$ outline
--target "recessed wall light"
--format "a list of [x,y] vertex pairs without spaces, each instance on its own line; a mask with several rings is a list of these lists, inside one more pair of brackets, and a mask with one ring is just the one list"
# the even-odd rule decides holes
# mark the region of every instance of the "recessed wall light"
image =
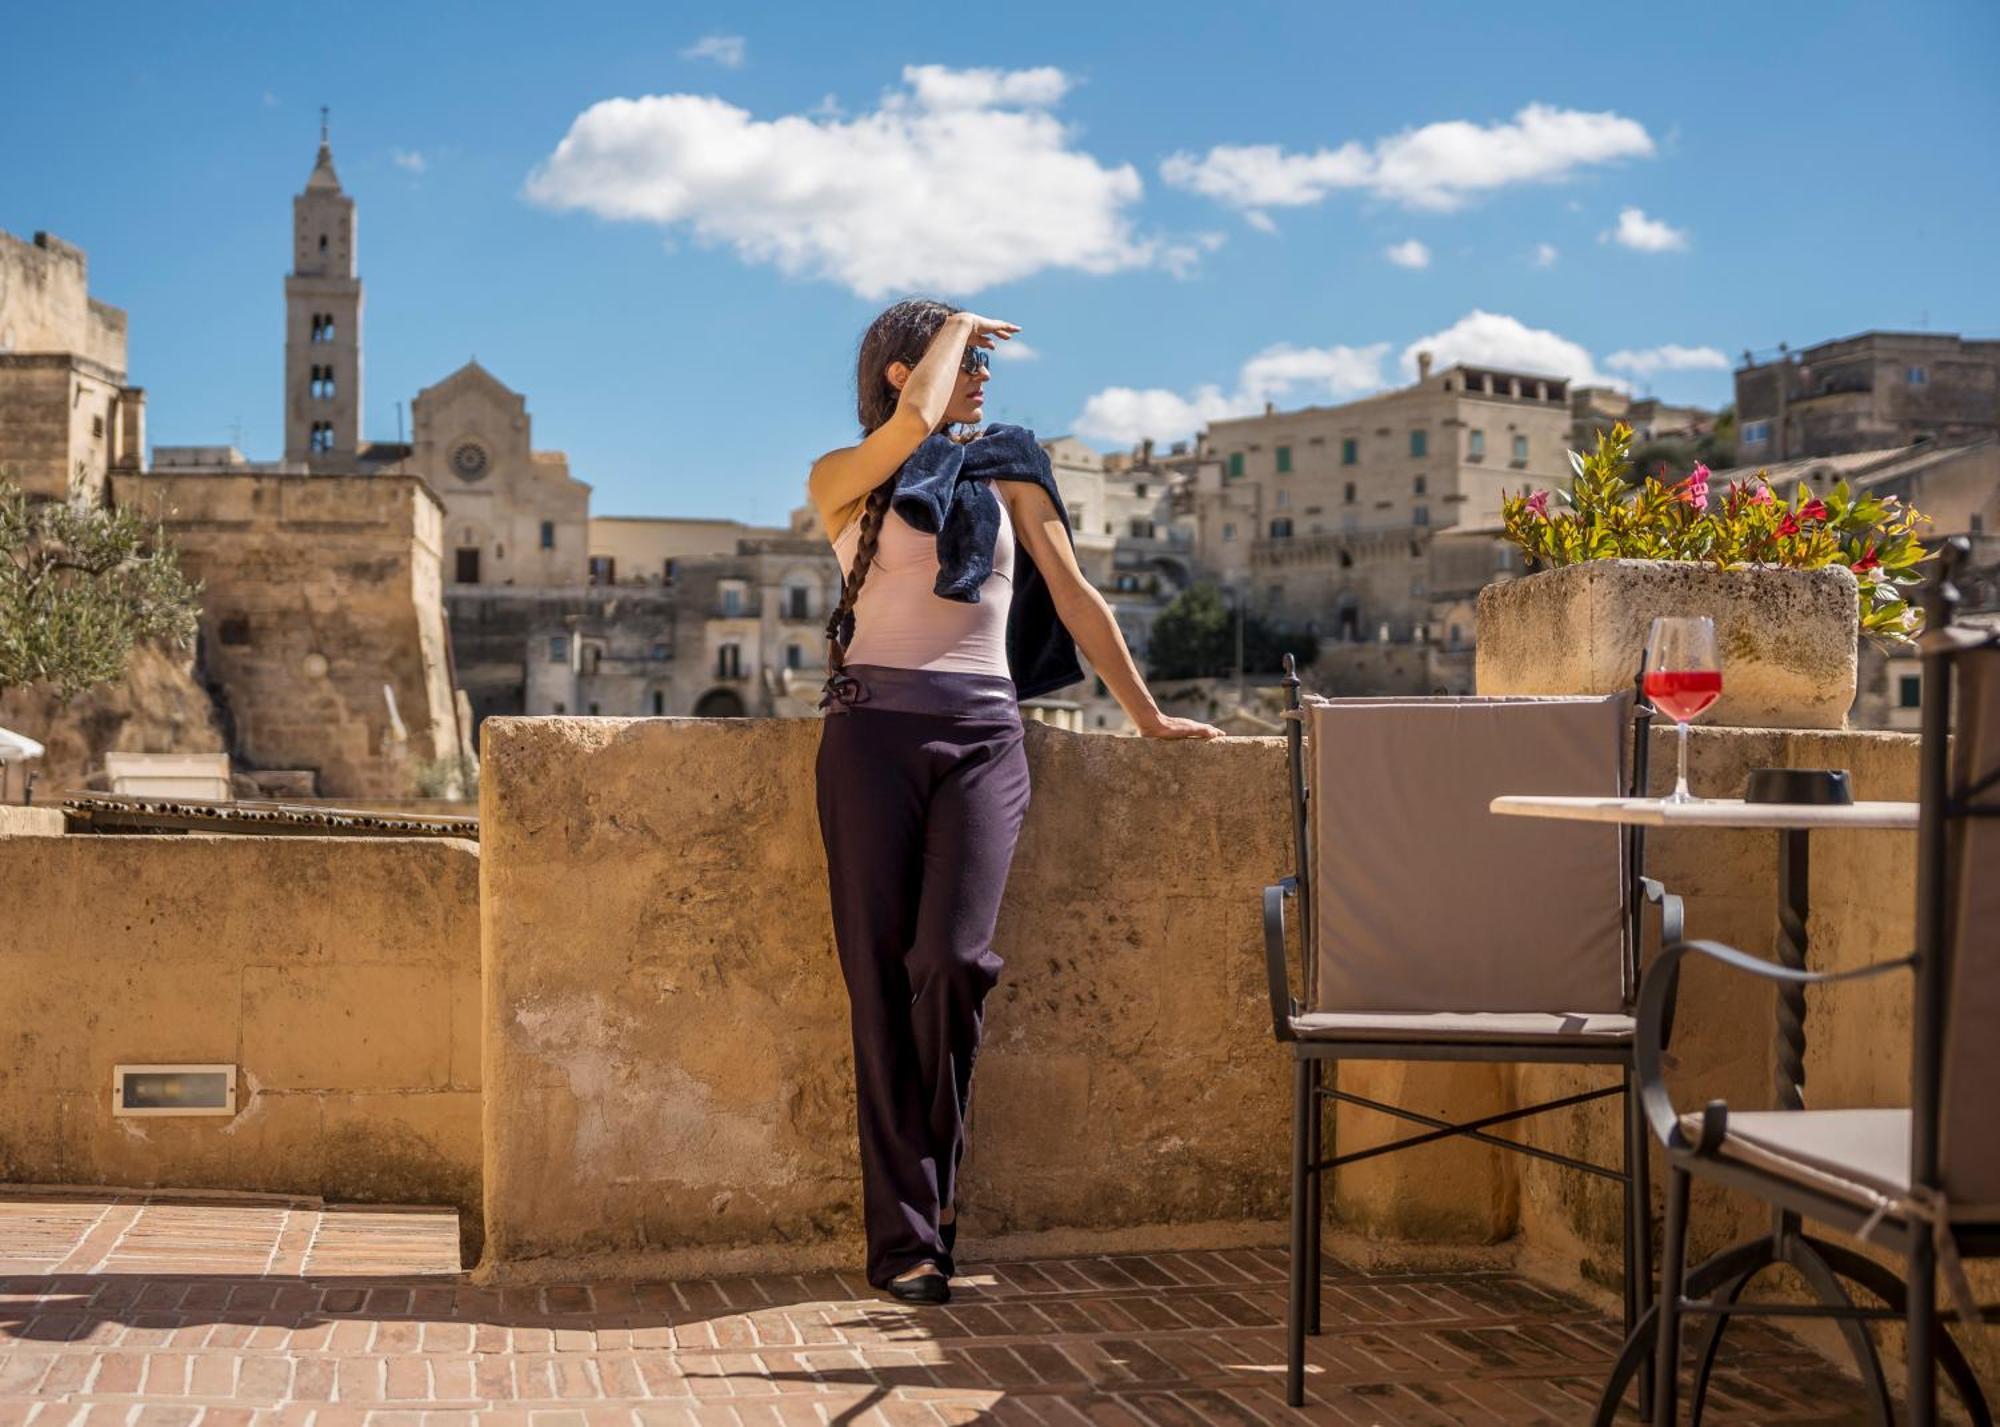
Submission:
[[236,1113],[236,1066],[232,1064],[194,1064],[160,1065],[121,1064],[114,1066],[113,1116],[211,1115],[227,1117]]

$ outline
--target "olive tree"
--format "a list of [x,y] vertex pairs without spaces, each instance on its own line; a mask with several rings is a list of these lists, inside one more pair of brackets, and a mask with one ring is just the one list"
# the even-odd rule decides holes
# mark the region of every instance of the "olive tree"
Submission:
[[0,690],[31,684],[48,685],[65,700],[122,676],[133,647],[144,640],[180,650],[192,646],[197,630],[199,585],[185,576],[161,526],[150,527],[136,512],[30,497],[0,472]]

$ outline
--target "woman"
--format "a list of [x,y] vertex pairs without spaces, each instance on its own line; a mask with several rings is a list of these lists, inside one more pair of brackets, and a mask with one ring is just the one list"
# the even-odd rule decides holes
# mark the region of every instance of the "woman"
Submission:
[[984,999],[1002,968],[989,943],[1030,789],[1017,700],[1078,679],[1077,646],[1142,733],[1161,738],[1217,737],[1218,728],[1161,714],[1146,688],[1106,603],[1080,572],[1046,455],[1020,427],[969,434],[981,417],[991,348],[1021,329],[932,301],[898,302],[871,325],[861,344],[856,384],[862,441],[817,460],[808,487],[845,573],[842,597],[828,624],[830,669],[817,771],[819,818],[829,866],[834,929],[852,1013],[869,1282],[908,1302],[948,1302],[956,1224],[954,1198]]

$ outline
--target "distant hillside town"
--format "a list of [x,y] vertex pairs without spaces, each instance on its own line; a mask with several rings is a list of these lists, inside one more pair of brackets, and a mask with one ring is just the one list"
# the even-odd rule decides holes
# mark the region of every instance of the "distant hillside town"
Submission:
[[[111,751],[226,753],[233,788],[242,795],[392,800],[468,793],[481,720],[498,715],[815,717],[827,613],[839,592],[839,570],[810,505],[781,529],[718,519],[595,514],[564,453],[535,449],[527,397],[472,360],[412,396],[409,440],[369,441],[361,434],[364,306],[354,197],[343,189],[325,133],[302,191],[294,196],[291,271],[285,279],[284,452],[259,461],[226,444],[146,448],[144,390],[127,381],[127,314],[89,295],[85,253],[44,232],[25,242],[0,232],[0,473],[35,497],[117,505],[158,519],[205,591],[193,661],[158,676],[181,715],[0,697],[0,722],[66,751],[46,772],[59,786],[93,786]],[[1414,383],[1358,400],[1214,421],[1191,440],[1104,455],[1071,435],[1044,440],[1075,527],[1078,556],[1144,662],[1158,624],[1188,592],[1212,585],[1233,618],[1311,641],[1311,686],[1339,694],[1470,692],[1479,590],[1524,573],[1518,552],[1500,537],[1503,497],[1568,480],[1568,453],[1617,421],[1633,427],[1641,468],[1706,460],[1724,481],[1756,473],[1822,490],[1836,481],[1900,494],[1934,517],[1932,536],[1969,534],[1983,547],[1974,603],[2000,611],[2000,341],[1874,330],[1802,349],[1744,356],[1728,411],[1679,406],[1541,373],[1419,359]],[[1240,733],[1276,729],[1251,687],[1272,682],[1267,669],[1205,669],[1162,690]],[[1911,659],[1869,655],[1853,720],[1868,727],[1911,727],[1916,685]],[[1094,680],[1030,710],[1071,729],[1124,732],[1124,716]]]

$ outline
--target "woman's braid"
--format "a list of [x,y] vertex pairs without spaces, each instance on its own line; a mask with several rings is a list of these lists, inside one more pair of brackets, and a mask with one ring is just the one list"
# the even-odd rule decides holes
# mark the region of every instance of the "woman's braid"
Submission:
[[845,650],[854,633],[853,608],[877,553],[882,529],[896,484],[896,476],[892,475],[869,493],[860,517],[859,535],[851,567],[843,583],[841,597],[826,625],[830,669],[837,670],[843,667]]

